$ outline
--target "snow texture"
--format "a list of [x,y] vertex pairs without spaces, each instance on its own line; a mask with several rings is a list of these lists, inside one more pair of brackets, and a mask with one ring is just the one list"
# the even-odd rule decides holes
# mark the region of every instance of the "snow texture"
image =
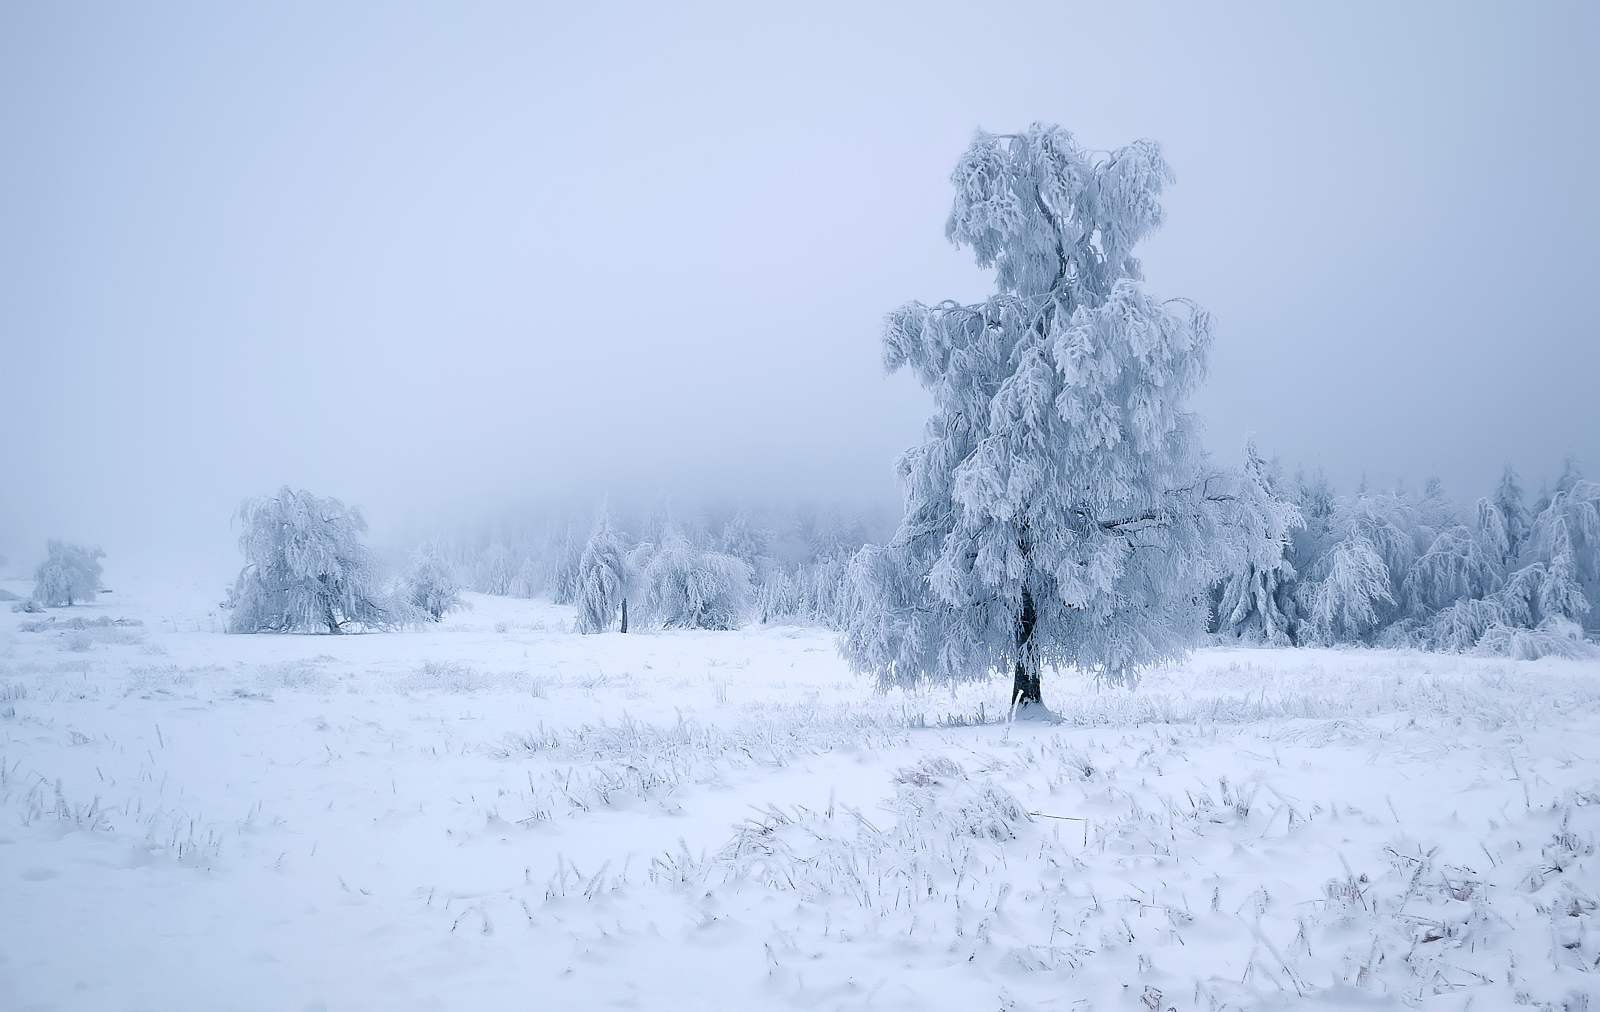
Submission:
[[0,1008],[388,1009],[599,1008],[1159,1010],[1592,1008],[1600,949],[1600,756],[1600,662],[1352,650],[1212,648],[1147,672],[1136,693],[1063,674],[1050,701],[1062,723],[1009,722],[1004,681],[883,695],[851,676],[824,631],[780,626],[579,636],[574,607],[473,595],[473,609],[417,631],[357,636],[227,637],[208,595],[136,574],[118,577],[116,597],[56,619],[0,614]]

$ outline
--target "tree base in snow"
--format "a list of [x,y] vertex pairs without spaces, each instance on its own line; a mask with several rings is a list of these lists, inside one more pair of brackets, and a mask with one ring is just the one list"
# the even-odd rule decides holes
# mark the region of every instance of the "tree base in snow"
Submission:
[[1063,718],[1040,702],[1034,703],[1022,703],[1014,707],[1011,719],[1015,721],[1037,721],[1055,724],[1062,722]]

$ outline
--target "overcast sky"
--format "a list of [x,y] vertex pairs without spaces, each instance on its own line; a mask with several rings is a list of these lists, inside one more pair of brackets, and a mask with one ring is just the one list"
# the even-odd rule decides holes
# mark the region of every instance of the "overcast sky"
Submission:
[[907,299],[982,299],[991,281],[943,237],[951,168],[976,127],[1002,132],[1055,121],[1096,149],[1153,137],[1176,170],[1165,229],[1143,249],[1149,290],[1202,303],[1216,319],[1210,380],[1197,400],[1214,451],[1235,457],[1248,433],[1290,465],[1322,466],[1341,490],[1440,476],[1462,500],[1484,494],[1507,461],[1535,488],[1572,453],[1599,473],[1597,277],[1600,24],[1595,4],[1158,6],[1047,4],[763,5],[206,4],[5,4],[0,18],[0,555],[36,557],[47,534],[132,550],[153,545],[231,545],[227,515],[240,498],[288,484],[364,504],[377,527],[517,500],[662,489],[862,501],[894,496],[891,459],[917,439],[930,403],[907,376],[883,377],[877,343],[882,315]]

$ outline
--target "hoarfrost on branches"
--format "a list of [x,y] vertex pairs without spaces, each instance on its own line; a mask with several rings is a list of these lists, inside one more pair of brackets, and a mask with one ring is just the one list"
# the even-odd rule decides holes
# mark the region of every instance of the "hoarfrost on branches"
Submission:
[[52,539],[47,542],[47,557],[35,570],[35,586],[32,597],[37,604],[49,607],[70,606],[94,601],[100,589],[102,568],[98,560],[106,556],[102,549],[67,543]]
[[376,560],[362,540],[368,527],[361,511],[335,500],[284,487],[275,495],[246,499],[235,514],[243,529],[239,541],[246,562],[229,596],[229,632],[240,633],[304,631],[338,633],[351,629],[380,629],[393,627],[400,618],[378,589]]
[[646,611],[653,622],[664,627],[724,630],[736,628],[743,624],[751,606],[751,571],[748,565],[731,555],[698,549],[681,531],[668,526],[658,544],[642,544],[630,555],[630,560],[641,574],[646,591]]
[[579,585],[577,596],[577,630],[583,633],[596,633],[610,630],[620,619],[622,632],[627,632],[626,599],[629,580],[629,568],[622,540],[615,529],[608,509],[603,505],[594,527],[580,557],[578,569]]
[[438,622],[447,614],[464,606],[460,596],[460,586],[449,567],[445,565],[437,546],[429,544],[414,553],[410,564],[401,581],[401,594],[416,615],[426,620]]
[[1041,665],[1072,665],[1113,682],[1131,680],[1139,667],[1181,654],[1207,627],[1210,584],[1251,559],[1266,561],[1288,536],[1289,512],[1272,506],[1254,477],[1213,468],[1201,452],[1197,421],[1182,404],[1203,376],[1210,332],[1207,314],[1185,301],[1161,301],[1145,293],[1133,246],[1162,222],[1159,195],[1172,176],[1156,144],[1143,140],[1106,155],[1090,153],[1059,127],[1036,125],[1021,135],[978,134],[953,173],[956,196],[945,234],[996,271],[997,292],[980,305],[909,303],[888,316],[883,340],[886,369],[909,368],[936,399],[924,442],[897,462],[905,499],[904,520],[888,545],[864,549],[852,565],[849,591],[854,607],[841,647],[855,669],[872,673],[881,687],[987,677],[995,668],[1012,667],[1016,699],[1038,704]]
[[1281,482],[1276,467],[1261,457],[1252,439],[1246,447],[1245,474],[1258,488],[1261,502],[1270,508],[1257,514],[1272,525],[1247,541],[1242,566],[1231,572],[1221,585],[1216,614],[1218,631],[1226,636],[1278,646],[1295,644],[1294,629],[1301,610],[1294,592],[1297,574],[1287,555],[1289,540],[1272,533],[1306,527],[1299,510],[1280,491]]

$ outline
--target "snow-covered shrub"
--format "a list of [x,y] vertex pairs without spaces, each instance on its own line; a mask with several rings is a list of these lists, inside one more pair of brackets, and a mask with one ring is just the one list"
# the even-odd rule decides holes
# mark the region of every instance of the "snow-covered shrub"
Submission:
[[1588,659],[1600,657],[1600,648],[1586,641],[1581,627],[1574,622],[1559,616],[1552,616],[1533,629],[1520,628],[1503,624],[1490,625],[1478,640],[1474,652],[1486,656],[1498,656],[1529,660],[1550,656],[1574,659]]
[[731,555],[697,549],[682,533],[669,529],[658,545],[641,545],[630,557],[640,573],[646,590],[646,609],[652,621],[667,628],[732,629],[743,625],[751,606],[752,592],[750,567]]
[[371,629],[390,628],[400,620],[396,609],[378,590],[376,561],[362,539],[368,527],[361,512],[333,498],[323,498],[285,486],[275,495],[246,499],[235,514],[243,529],[239,541],[246,562],[226,602],[232,611],[227,630],[234,633],[309,631],[344,632],[346,628]]
[[447,614],[465,606],[460,596],[460,586],[452,571],[444,563],[436,546],[426,544],[413,555],[410,564],[401,579],[400,594],[417,616],[429,621],[439,622]]
[[100,590],[102,568],[98,560],[106,554],[98,548],[71,544],[52,539],[47,542],[47,558],[36,568],[33,601],[48,607],[69,606],[93,601]]
[[1465,652],[1477,645],[1488,630],[1506,624],[1508,617],[1502,603],[1496,599],[1462,598],[1437,612],[1412,632],[1410,645],[1426,649],[1444,652]]

